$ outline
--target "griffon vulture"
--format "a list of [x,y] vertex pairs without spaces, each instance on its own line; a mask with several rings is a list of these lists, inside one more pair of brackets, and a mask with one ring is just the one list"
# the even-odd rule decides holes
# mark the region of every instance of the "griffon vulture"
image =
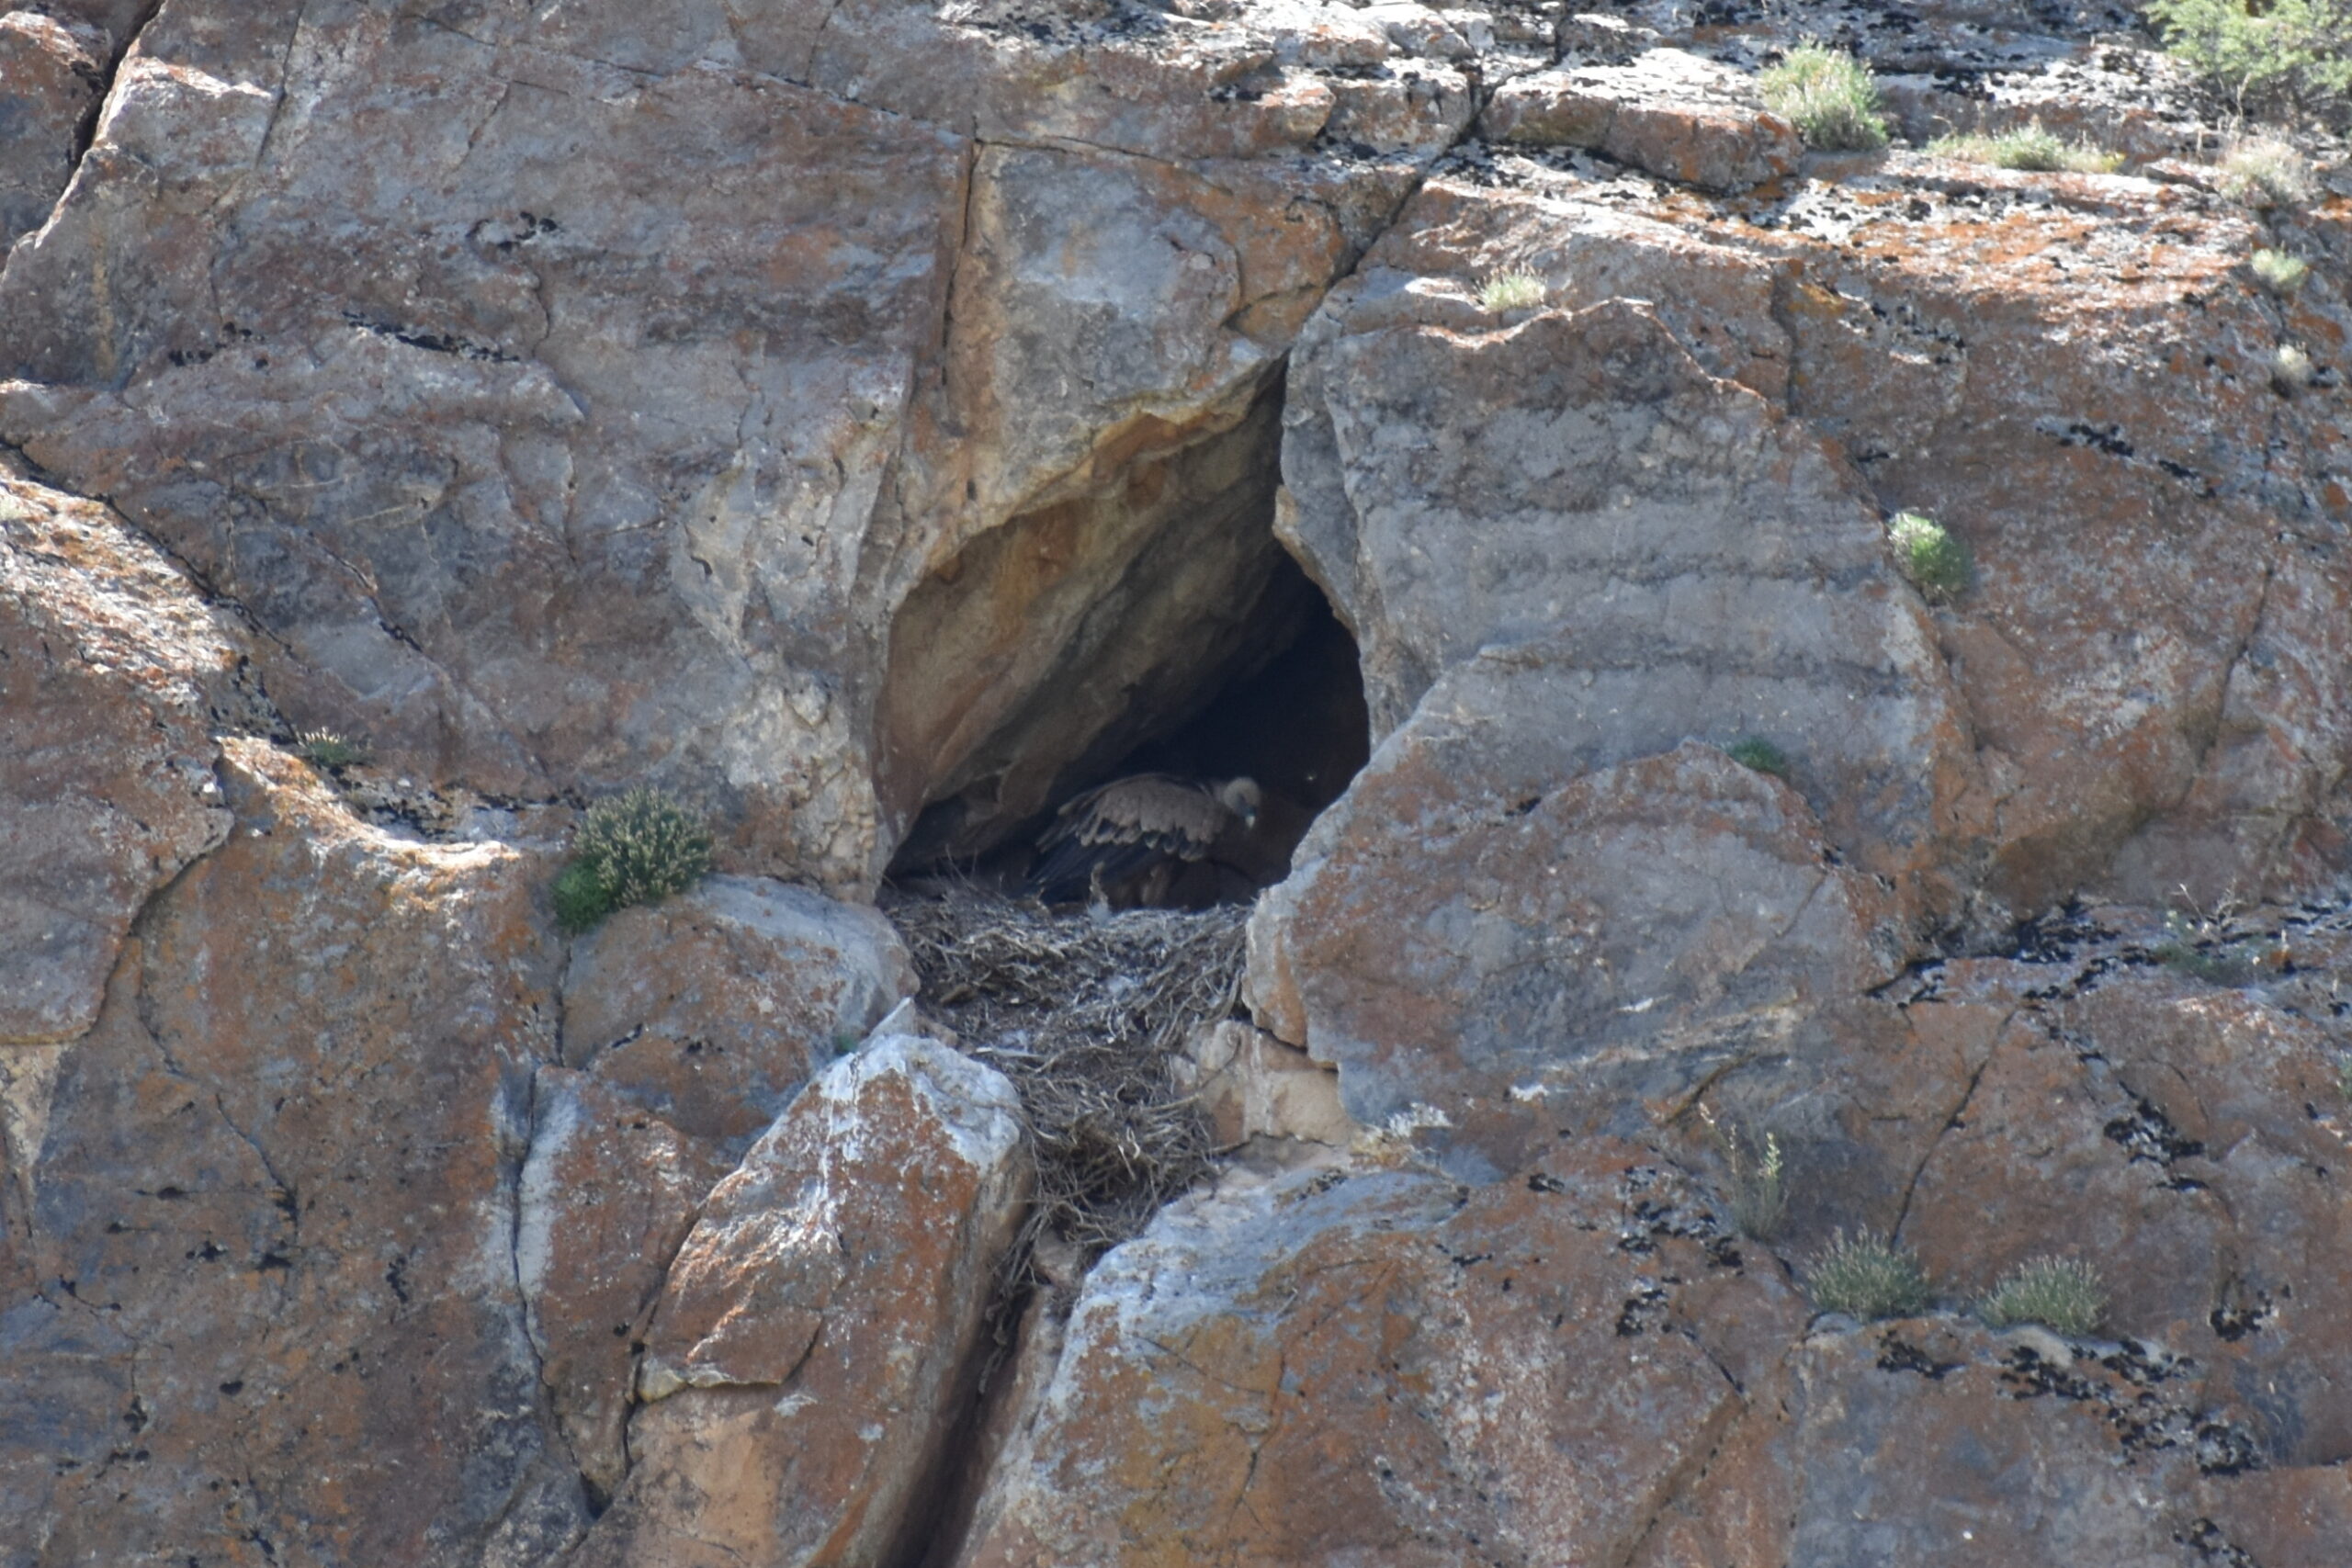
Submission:
[[1097,900],[1125,908],[1163,904],[1180,871],[1254,828],[1263,800],[1259,785],[1245,776],[1214,784],[1157,773],[1119,778],[1080,795],[1062,807],[1056,820],[1038,840],[1039,859],[1027,879],[1026,890],[1049,905]]

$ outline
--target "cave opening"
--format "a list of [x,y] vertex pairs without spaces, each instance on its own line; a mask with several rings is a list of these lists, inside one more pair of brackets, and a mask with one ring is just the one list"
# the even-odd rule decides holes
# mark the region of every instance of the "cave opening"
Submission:
[[896,620],[881,715],[886,806],[904,827],[886,875],[906,892],[947,882],[1005,893],[1019,889],[1038,837],[1066,801],[1103,783],[1150,773],[1211,784],[1248,776],[1261,798],[1248,839],[1223,846],[1207,875],[1187,872],[1152,901],[1183,908],[1241,901],[1287,874],[1291,854],[1315,817],[1336,800],[1370,755],[1369,721],[1356,642],[1321,592],[1273,534],[1280,434],[1280,386],[1263,391],[1229,426],[1133,461],[1091,494],[1039,509],[980,536],[911,592]]

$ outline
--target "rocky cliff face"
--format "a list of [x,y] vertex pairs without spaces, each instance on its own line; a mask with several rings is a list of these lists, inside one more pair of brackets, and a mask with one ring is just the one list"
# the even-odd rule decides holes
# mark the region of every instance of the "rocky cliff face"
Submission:
[[[2259,205],[2224,188],[2217,115],[2116,7],[2064,5],[1536,5],[647,0],[45,0],[0,15],[0,1562],[230,1564],[1881,1563],[2335,1564],[2352,1536],[2347,872],[2352,872],[2352,162],[2316,132],[2307,196]],[[1013,1086],[910,1006],[916,976],[872,895],[890,863],[987,852],[1273,660],[1312,611],[1301,572],[1354,641],[1373,752],[1254,908],[1244,1004],[1200,1049],[1239,1155],[1099,1265],[1044,1254],[1012,1299],[1035,1156]],[[571,937],[546,894],[581,805],[646,782],[708,813],[724,875]],[[1850,45],[1877,68],[1899,143],[1876,153],[1815,153],[1758,94],[1758,67],[1809,34]],[[1822,1249],[1861,1230],[1916,1249],[1933,1290],[1891,1322],[1819,1309]],[[1985,1325],[1968,1303],[2041,1256],[2095,1265],[2112,1297],[2095,1330]],[[1935,136],[2038,123],[2125,155],[2112,173],[2011,171],[1928,149]],[[1974,555],[1964,589],[1925,595],[1887,543],[1899,511],[1932,513]],[[1275,695],[1246,722],[1268,747],[1317,731]],[[2299,288],[2262,285],[2257,246],[2305,259]],[[1756,1218],[1765,1139],[1782,1159],[1781,1213]],[[297,734],[323,728],[368,755],[305,761]]]

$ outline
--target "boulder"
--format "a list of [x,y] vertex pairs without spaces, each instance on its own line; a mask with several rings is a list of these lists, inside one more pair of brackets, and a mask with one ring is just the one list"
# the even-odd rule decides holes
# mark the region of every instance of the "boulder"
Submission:
[[1720,1069],[1726,1047],[1894,976],[1902,933],[1896,908],[1874,881],[1833,863],[1819,825],[1793,791],[1699,744],[1548,785],[1551,775],[1507,760],[1541,750],[1508,729],[1521,705],[1446,733],[1401,732],[1301,849],[1299,871],[1261,900],[1251,924],[1250,997],[1261,1024],[1339,1068],[1340,1101],[1359,1122],[1424,1129],[1458,1175],[1487,1180],[1517,1169],[1555,1131],[1605,1126],[1631,1135],[1645,1123],[1644,1101],[1685,1095]]
[[1792,173],[1802,162],[1804,147],[1792,123],[1763,107],[1751,75],[1679,49],[1655,48],[1642,52],[1627,65],[1562,67],[1515,78],[1499,86],[1480,114],[1479,130],[1488,141],[1540,147],[1586,147],[1664,178],[1713,191],[1736,192]]
[[588,1074],[547,1066],[534,1083],[531,1145],[521,1174],[515,1245],[517,1274],[544,1382],[566,1446],[586,1481],[605,1499],[616,1490],[629,1468],[625,1431],[648,1319],[668,1271],[712,1186],[730,1167],[707,1142],[684,1135],[639,1103]]
[[[1505,1171],[1532,1128],[1606,1116],[1603,1060],[1657,1079],[1723,1031],[1871,987],[1894,973],[1921,925],[1959,902],[1952,870],[1988,829],[1963,716],[1925,605],[1896,572],[1857,475],[1754,388],[1710,374],[1657,311],[1623,299],[1503,321],[1404,271],[1417,259],[1402,242],[1334,295],[1304,337],[1292,383],[1280,527],[1358,632],[1379,749],[1349,794],[1316,825],[1252,922],[1251,996],[1261,1025],[1339,1067],[1348,1111],[1374,1124],[1424,1105]],[[1769,773],[1734,762],[1723,749],[1761,739]]]
[[220,767],[235,831],[159,896],[122,950],[96,1026],[64,1055],[48,1095],[37,1160],[17,1174],[31,1195],[28,1268],[0,1307],[13,1386],[0,1443],[12,1562],[250,1561],[442,1564],[545,1561],[587,1524],[581,1478],[552,1433],[515,1270],[516,1185],[535,1071],[553,1061],[560,950],[536,909],[543,865],[500,844],[435,846],[401,840],[356,821],[308,768],[256,741],[225,741]]
[[1026,1201],[1030,1170],[1017,1098],[1009,1081],[937,1042],[883,1032],[821,1075],[710,1196],[671,1269],[647,1336],[628,1444],[634,1464],[625,1485],[571,1562],[580,1568],[698,1568],[728,1562],[886,1564],[922,1539],[949,1436],[975,1391],[983,1320]]
[[153,893],[226,836],[231,818],[214,777],[214,720],[232,715],[244,644],[236,627],[207,604],[179,569],[103,506],[74,499],[0,469],[0,728],[8,738],[0,750],[0,1047],[73,1039],[91,1027],[128,927]]
[[711,1188],[793,1101],[804,1084],[879,1021],[914,984],[903,946],[879,913],[766,879],[718,876],[661,904],[621,909],[573,943],[563,986],[563,1067],[542,1069],[536,1082],[517,1236],[518,1266],[546,1382],[569,1448],[589,1483],[609,1496],[629,1465],[624,1435],[647,1323],[666,1275]]
[[730,1165],[786,1108],[803,1084],[853,1045],[914,988],[913,971],[896,932],[874,908],[840,903],[806,889],[764,879],[717,876],[657,905],[621,909],[573,944],[564,984],[564,1061]]
[[1182,1201],[1096,1267],[1072,1313],[1059,1359],[1029,1422],[996,1471],[959,1562],[965,1565],[1346,1562],[1363,1565],[1624,1561],[1667,1501],[1703,1474],[1711,1456],[1751,1424],[1778,1425],[1779,1362],[1803,1325],[1803,1307],[1770,1262],[1756,1268],[1720,1238],[1679,1179],[1635,1146],[1599,1139],[1559,1147],[1521,1180],[1468,1193],[1440,1179],[1400,1171],[1297,1174]]
[[[1954,852],[1973,771],[1955,693],[1921,602],[1895,571],[1864,487],[1833,450],[1750,388],[1713,376],[1656,310],[1627,299],[1506,322],[1411,280],[1403,243],[1329,300],[1299,350],[1283,457],[1288,503],[1276,524],[1357,631],[1375,731],[1394,730],[1413,709],[1522,741],[1512,774],[1481,773],[1499,790],[1668,751],[1684,741],[1770,740],[1845,852],[1874,873],[1920,873]],[[1456,687],[1428,695],[1449,670]]]
[[40,12],[19,9],[0,13],[0,256],[20,237],[44,223],[76,166],[78,137],[85,118],[95,113],[96,89],[106,51],[103,33]]

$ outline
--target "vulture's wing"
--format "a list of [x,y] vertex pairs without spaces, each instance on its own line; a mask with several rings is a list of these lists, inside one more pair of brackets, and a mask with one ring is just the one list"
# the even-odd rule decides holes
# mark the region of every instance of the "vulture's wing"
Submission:
[[1204,784],[1165,774],[1138,774],[1113,781],[1071,799],[1037,842],[1043,857],[1027,880],[1028,889],[1050,904],[1089,898],[1097,886],[1107,889],[1162,861],[1200,860],[1232,819],[1232,813]]

